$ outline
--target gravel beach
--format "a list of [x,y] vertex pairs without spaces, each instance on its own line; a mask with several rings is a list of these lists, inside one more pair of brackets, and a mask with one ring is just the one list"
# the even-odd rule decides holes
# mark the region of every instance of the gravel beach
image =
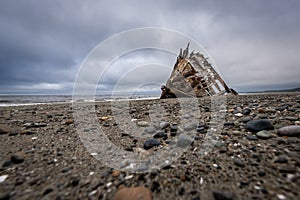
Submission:
[[[196,102],[188,99],[184,99],[184,106],[179,99],[149,100],[132,100],[127,108],[117,103],[116,109],[111,109],[112,102],[96,102],[91,113],[96,118],[100,128],[113,144],[129,153],[138,152],[145,155],[154,154],[162,149],[174,146],[182,149],[182,154],[175,160],[156,169],[146,166],[137,172],[108,166],[101,161],[101,151],[92,151],[86,146],[77,130],[81,130],[88,135],[92,130],[81,125],[75,115],[78,111],[70,104],[52,104],[24,106],[0,107],[0,162],[0,200],[7,199],[132,199],[164,199],[265,199],[300,199],[300,93],[283,93],[281,94],[259,94],[221,97],[214,100],[210,98],[197,99]],[[132,133],[123,123],[127,121],[139,127],[139,133]],[[114,159],[115,164],[123,161]]]

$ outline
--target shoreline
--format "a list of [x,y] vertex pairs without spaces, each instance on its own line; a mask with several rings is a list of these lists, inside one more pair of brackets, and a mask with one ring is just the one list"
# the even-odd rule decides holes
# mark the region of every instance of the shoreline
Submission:
[[[89,103],[89,102],[94,103],[112,102],[117,101],[132,101],[151,100],[158,100],[160,99],[159,96],[154,96],[156,97],[139,97],[131,99],[130,97],[115,97],[114,99],[88,100],[80,100],[77,102],[76,102],[73,100],[68,101],[52,102],[44,102],[24,103],[14,103],[4,102],[4,103],[0,101],[0,108],[7,107],[13,107],[26,106],[43,105],[47,105],[66,104],[71,104],[80,102]],[[300,92],[265,92],[267,93],[261,92],[263,93],[242,93],[237,96],[252,96],[259,95],[257,96],[268,95],[279,95],[300,94]],[[9,96],[15,96],[13,95],[6,95]],[[53,95],[56,96],[62,96],[60,95]],[[205,98],[211,98],[209,97],[202,97]],[[29,96],[33,96],[31,95],[26,95]],[[48,95],[44,95],[42,96],[46,96]],[[72,95],[69,96],[72,97]],[[19,95],[22,96],[24,95]],[[226,98],[228,97],[227,95]]]

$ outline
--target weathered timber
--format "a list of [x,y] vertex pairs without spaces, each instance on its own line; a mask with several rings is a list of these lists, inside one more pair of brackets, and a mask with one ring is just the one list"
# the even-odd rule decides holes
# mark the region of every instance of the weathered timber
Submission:
[[229,87],[208,61],[208,59],[204,55],[199,52],[193,53],[195,51],[189,52],[189,43],[185,50],[180,49],[180,52],[178,56],[172,72],[170,78],[167,80],[166,84],[161,87],[162,92],[160,98],[162,99],[166,98],[187,97],[200,97],[218,95],[224,95],[228,94],[237,95],[238,93],[234,90]]

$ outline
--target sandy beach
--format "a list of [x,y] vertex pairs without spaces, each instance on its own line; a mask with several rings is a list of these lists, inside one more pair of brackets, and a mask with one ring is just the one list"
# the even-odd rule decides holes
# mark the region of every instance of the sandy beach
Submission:
[[[122,189],[141,186],[136,192],[146,199],[263,199],[299,199],[300,171],[300,135],[299,131],[300,119],[300,93],[287,93],[283,94],[272,94],[229,96],[221,100],[225,102],[218,110],[213,110],[214,102],[209,98],[198,99],[196,104],[192,100],[186,108],[196,112],[183,113],[184,106],[176,99],[131,101],[129,108],[118,107],[121,111],[111,109],[111,102],[97,102],[91,115],[95,115],[101,129],[113,144],[122,149],[129,152],[138,152],[145,155],[154,154],[161,149],[173,146],[179,147],[185,150],[177,159],[154,171],[148,166],[137,172],[113,168],[101,162],[102,151],[92,153],[82,140],[82,135],[78,135],[78,130],[83,130],[88,135],[92,130],[81,126],[74,114],[77,110],[73,109],[71,104],[54,104],[0,107],[0,136],[1,140],[0,157],[0,199],[121,199],[115,194]],[[116,115],[120,114],[125,110],[128,122],[136,123],[142,130],[141,135],[131,134],[122,125],[123,121]],[[213,140],[213,146],[207,143],[207,137]],[[293,125],[293,129],[281,129]],[[122,160],[115,160],[116,164]]]

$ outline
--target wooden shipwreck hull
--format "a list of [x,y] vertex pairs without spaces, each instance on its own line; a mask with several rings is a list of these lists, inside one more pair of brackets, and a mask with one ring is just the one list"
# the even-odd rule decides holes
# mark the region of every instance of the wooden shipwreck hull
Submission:
[[166,98],[187,97],[199,97],[230,94],[237,95],[238,93],[234,90],[228,87],[226,83],[207,60],[204,55],[199,52],[195,53],[193,51],[189,53],[189,43],[186,48],[183,52],[180,48],[180,52],[170,77],[167,81],[166,84],[161,87],[162,93],[160,98],[162,99]]

